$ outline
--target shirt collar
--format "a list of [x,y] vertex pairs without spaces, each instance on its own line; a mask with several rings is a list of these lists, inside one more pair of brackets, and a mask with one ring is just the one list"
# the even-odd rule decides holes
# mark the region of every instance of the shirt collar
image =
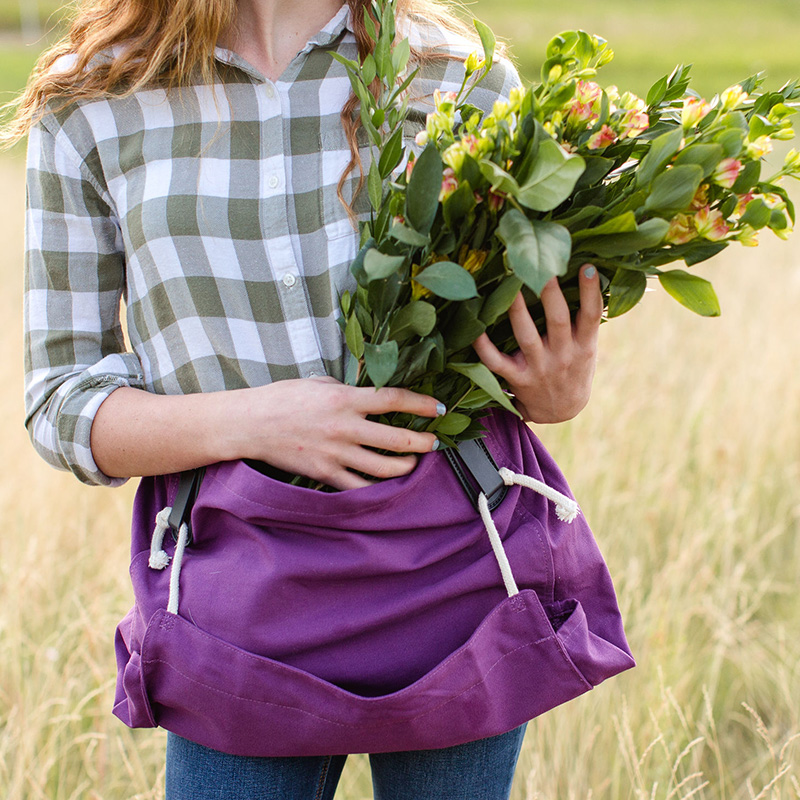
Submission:
[[[306,53],[317,47],[323,48],[328,47],[338,40],[345,31],[353,34],[352,15],[349,5],[345,2],[328,23],[313,37],[305,45],[298,54]],[[240,69],[261,82],[265,81],[265,77],[252,65],[232,50],[218,46],[215,49],[215,56],[218,61],[234,66]]]

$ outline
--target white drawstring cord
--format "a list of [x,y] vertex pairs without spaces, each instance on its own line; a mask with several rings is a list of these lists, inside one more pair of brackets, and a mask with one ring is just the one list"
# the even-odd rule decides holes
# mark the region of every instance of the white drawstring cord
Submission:
[[[515,484],[532,490],[544,496],[556,505],[556,513],[559,519],[570,524],[576,519],[580,511],[577,502],[542,482],[525,475],[515,473],[505,468],[501,468],[498,472],[505,484],[509,486]],[[513,597],[519,593],[508,558],[498,531],[492,517],[487,498],[485,493],[481,492],[478,499],[478,509],[489,537],[493,552],[498,563],[508,596]]]
[[482,491],[478,499],[479,512],[486,528],[494,554],[499,566],[509,598],[519,593],[512,571],[499,534],[493,520],[486,496]]
[[180,527],[178,539],[172,559],[170,557],[163,548],[163,540],[166,533],[170,528],[168,520],[173,508],[167,507],[157,514],[155,527],[151,542],[149,565],[151,569],[164,570],[172,560],[172,566],[170,577],[170,587],[167,611],[174,614],[178,614],[179,588],[179,580],[183,557],[188,542],[189,534],[188,524],[184,523]]
[[162,570],[166,568],[170,561],[170,557],[163,548],[163,540],[166,533],[169,528],[168,518],[172,511],[171,507],[166,507],[156,515],[156,526],[151,541],[151,545],[149,561],[150,568],[158,570]]
[[580,510],[576,501],[561,493],[544,483],[528,476],[523,474],[517,474],[506,468],[500,468],[499,474],[506,485],[519,485],[530,489],[544,496],[556,505],[556,514],[560,520],[570,523],[576,519]]
[[184,552],[188,542],[189,536],[189,529],[187,524],[183,523],[180,527],[178,539],[173,557],[170,578],[170,588],[167,612],[177,615],[178,611],[179,589],[179,579]]

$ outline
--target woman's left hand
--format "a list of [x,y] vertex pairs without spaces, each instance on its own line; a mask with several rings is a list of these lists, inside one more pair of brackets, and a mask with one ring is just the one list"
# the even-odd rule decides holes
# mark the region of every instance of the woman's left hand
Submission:
[[540,336],[520,292],[509,310],[509,317],[519,350],[511,355],[502,354],[485,333],[472,344],[480,359],[491,371],[504,378],[515,397],[517,407],[525,420],[537,423],[557,423],[573,418],[583,409],[589,400],[596,361],[598,335],[603,306],[598,275],[594,267],[586,264],[581,270],[579,282],[580,308],[573,323],[564,297],[557,280],[553,278],[543,289],[541,299],[545,315],[546,333]]

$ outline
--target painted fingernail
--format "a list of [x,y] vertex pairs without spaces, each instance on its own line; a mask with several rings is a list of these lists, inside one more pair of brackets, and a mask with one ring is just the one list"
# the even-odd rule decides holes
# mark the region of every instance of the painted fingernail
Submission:
[[440,439],[436,438],[431,449],[432,452],[437,451],[440,449],[441,445]]
[[596,268],[593,266],[587,266],[584,271],[584,278],[590,279],[594,277],[596,273]]
[[442,416],[446,414],[447,412],[446,406],[442,403],[438,401],[436,408],[436,412],[438,416]]

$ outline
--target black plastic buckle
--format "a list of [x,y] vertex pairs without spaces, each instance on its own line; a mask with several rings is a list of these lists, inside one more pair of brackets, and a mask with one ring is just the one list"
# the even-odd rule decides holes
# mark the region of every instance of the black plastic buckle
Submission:
[[462,441],[456,448],[448,448],[444,452],[471,502],[476,509],[478,508],[478,499],[481,493],[486,496],[490,511],[496,509],[506,496],[508,488],[499,473],[497,465],[481,439]]
[[168,524],[172,531],[173,539],[177,542],[181,525],[186,524],[188,532],[187,545],[192,542],[191,525],[190,517],[192,507],[197,497],[204,474],[205,468],[198,469],[181,472],[179,484],[168,520]]

